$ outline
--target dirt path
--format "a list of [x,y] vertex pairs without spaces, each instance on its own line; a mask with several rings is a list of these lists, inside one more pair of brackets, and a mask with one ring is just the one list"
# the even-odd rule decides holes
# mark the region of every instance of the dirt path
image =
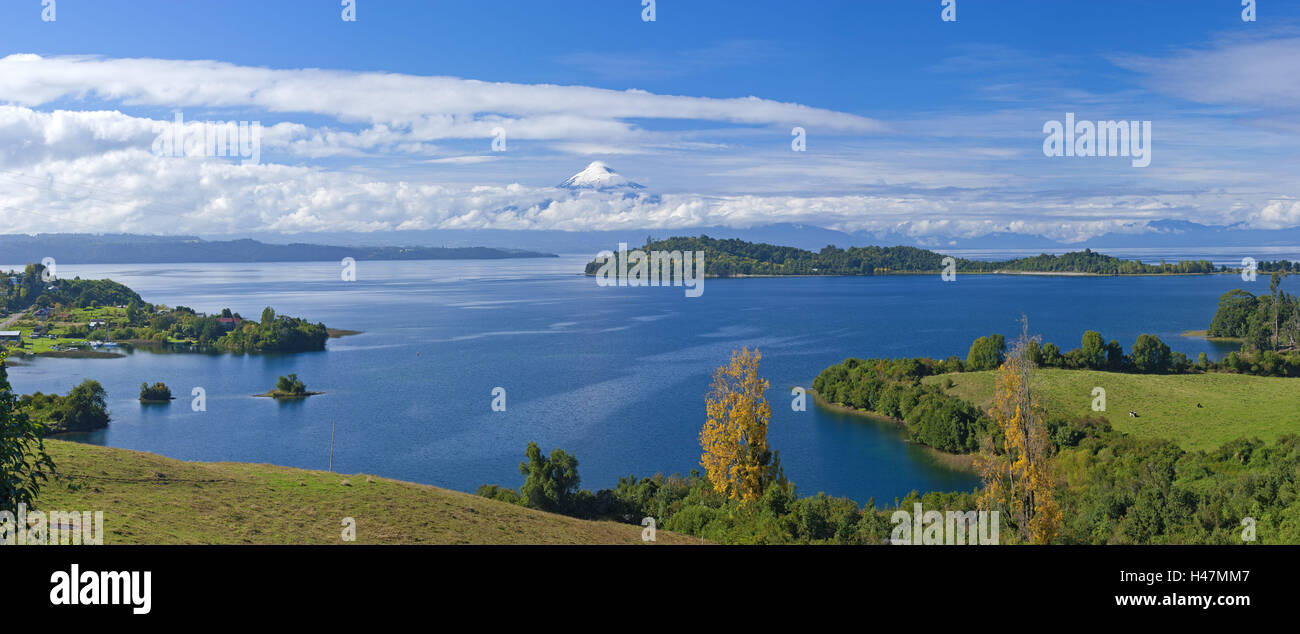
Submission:
[[10,325],[13,322],[24,316],[30,309],[25,310],[11,316],[3,321],[0,321],[0,330],[4,329]]

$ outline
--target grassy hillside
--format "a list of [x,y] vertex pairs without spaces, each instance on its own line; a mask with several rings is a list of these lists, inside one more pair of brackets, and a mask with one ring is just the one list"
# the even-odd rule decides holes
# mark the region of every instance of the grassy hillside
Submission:
[[[342,544],[343,517],[356,519],[357,544],[643,544],[640,526],[609,522],[592,522],[541,512],[464,493],[428,486],[363,475],[350,475],[255,464],[183,462],[151,454],[52,440],[47,445],[60,473],[72,478],[45,486],[38,503],[43,510],[76,511],[104,511],[104,544]],[[658,530],[657,544],[696,543],[700,540]]]
[[[1285,433],[1300,433],[1300,380],[1217,373],[1185,375],[1140,375],[1078,370],[1043,369],[1038,372],[1037,384],[1038,394],[1049,411],[1069,415],[1094,415],[1106,417],[1115,429],[1140,437],[1160,437],[1176,440],[1184,449],[1209,449],[1239,437],[1272,440]],[[955,384],[948,392],[984,407],[988,407],[993,391],[993,372],[973,372],[927,377],[924,382],[942,385],[945,378],[951,378]],[[1091,412],[1092,391],[1096,386],[1106,389],[1107,411],[1102,413]],[[1138,419],[1127,415],[1130,410],[1139,413]]]

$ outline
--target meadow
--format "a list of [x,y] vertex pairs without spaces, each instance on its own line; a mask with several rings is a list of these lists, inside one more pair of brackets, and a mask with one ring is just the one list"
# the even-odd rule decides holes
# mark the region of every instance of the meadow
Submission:
[[[1300,433],[1300,382],[1293,378],[1260,377],[1225,373],[1169,375],[1128,374],[1085,370],[1040,369],[1037,373],[1034,388],[1049,413],[1070,416],[1094,416],[1107,418],[1115,429],[1139,437],[1155,437],[1173,440],[1187,450],[1208,450],[1240,437],[1255,438],[1270,441],[1286,433]],[[950,378],[954,385],[944,391],[987,409],[993,392],[994,371],[949,374],[927,377],[924,382],[943,386]],[[1097,387],[1105,388],[1106,412],[1092,411],[1093,390]],[[1129,416],[1130,410],[1139,414],[1136,418]]]
[[[46,484],[37,501],[39,511],[103,511],[104,544],[627,544],[643,545],[641,526],[603,521],[588,521],[544,512],[445,489],[360,474],[349,475],[260,464],[183,462],[147,453],[48,439],[46,445],[59,470],[60,480]],[[659,529],[655,543],[697,543],[701,541]],[[344,517],[356,519],[356,542],[343,542]]]

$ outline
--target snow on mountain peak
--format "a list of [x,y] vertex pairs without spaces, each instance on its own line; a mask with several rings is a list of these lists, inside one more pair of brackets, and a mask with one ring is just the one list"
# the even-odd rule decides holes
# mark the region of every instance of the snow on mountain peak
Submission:
[[569,189],[590,189],[601,190],[623,188],[642,189],[643,186],[629,180],[615,171],[602,161],[593,161],[585,169],[562,182],[559,187]]

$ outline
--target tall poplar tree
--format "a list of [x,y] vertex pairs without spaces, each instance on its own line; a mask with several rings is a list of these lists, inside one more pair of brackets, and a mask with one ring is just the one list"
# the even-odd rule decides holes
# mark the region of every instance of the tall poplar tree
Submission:
[[770,383],[758,375],[761,355],[756,348],[752,353],[746,348],[733,352],[730,362],[716,369],[706,401],[707,419],[700,433],[702,452],[701,462],[714,489],[730,498],[745,501],[757,500],[769,484],[784,479],[777,454],[770,450],[767,443],[767,432],[772,410],[764,395]]
[[994,400],[989,413],[1002,431],[1002,447],[996,448],[987,443],[978,460],[985,486],[978,502],[983,510],[999,511],[1026,541],[1041,544],[1048,543],[1058,532],[1062,523],[1062,512],[1055,498],[1055,479],[1050,458],[1050,444],[1044,420],[1046,415],[1032,394],[1030,384],[1035,367],[1026,354],[1032,340],[1028,334],[1027,320],[1022,320],[1022,334],[1010,349],[996,375]]

